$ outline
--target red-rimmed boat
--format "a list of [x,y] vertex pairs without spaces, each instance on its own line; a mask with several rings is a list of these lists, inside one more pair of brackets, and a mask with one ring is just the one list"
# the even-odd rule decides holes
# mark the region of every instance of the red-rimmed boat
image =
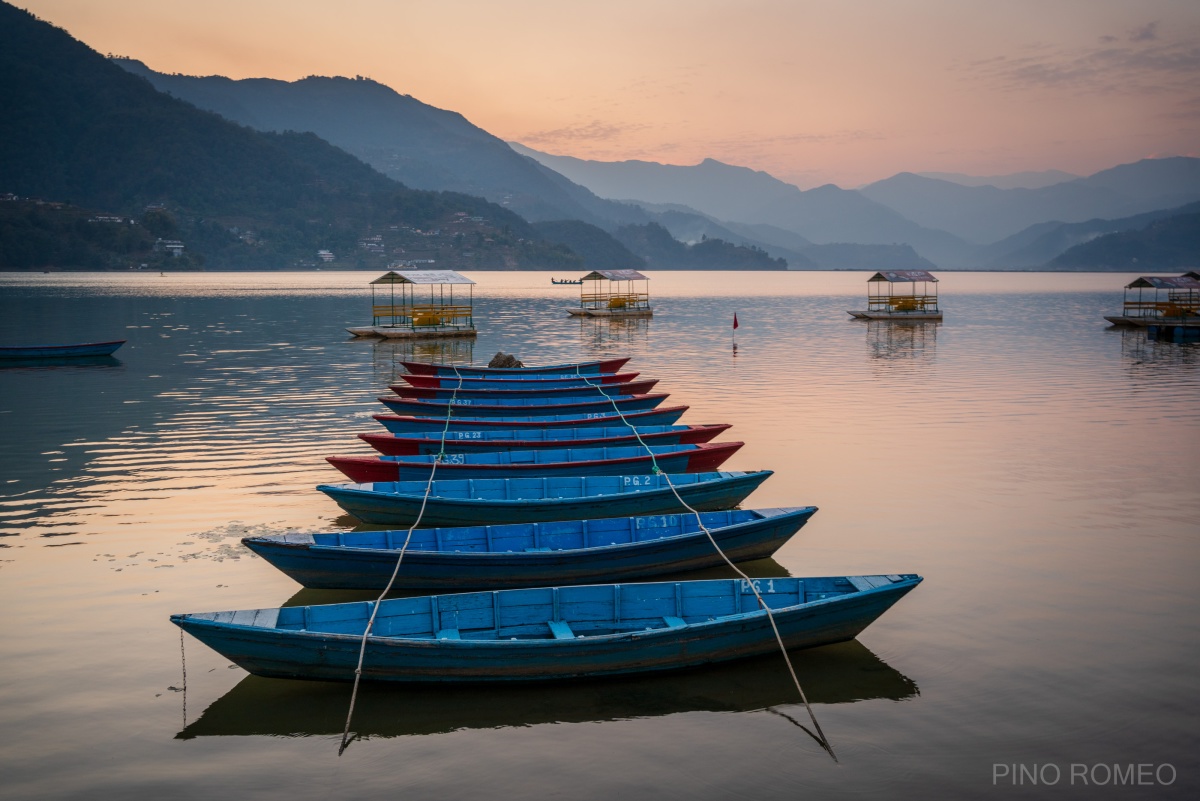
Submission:
[[455,399],[452,403],[448,401],[407,399],[385,395],[379,398],[393,413],[445,419],[449,416],[473,419],[482,419],[502,417],[537,417],[563,415],[599,415],[616,414],[618,408],[622,413],[652,410],[670,396],[664,393],[597,398],[593,400],[563,398],[561,402],[552,398],[512,398],[499,402],[488,399]]
[[453,415],[447,419],[443,410],[442,417],[388,414],[373,415],[375,419],[391,432],[405,434],[411,433],[471,430],[501,430],[534,431],[542,429],[593,428],[621,426],[636,427],[650,425],[670,425],[676,423],[689,407],[681,405],[637,412],[578,414],[552,414],[533,416],[525,415],[483,419],[470,417]]
[[615,373],[629,361],[631,356],[597,361],[543,366],[534,366],[515,368],[500,368],[470,367],[436,363],[408,362],[400,362],[410,373],[451,377],[462,376],[509,377],[522,378],[534,376],[573,375],[594,375],[608,373]]
[[[690,445],[577,448],[550,450],[444,454],[435,471],[440,480],[464,478],[515,478],[525,476],[647,475],[654,473],[695,473],[714,472],[745,443],[738,442]],[[356,483],[414,481],[428,478],[438,457],[433,455],[375,457],[337,456],[327,457],[327,461]]]
[[[480,398],[500,401],[504,399],[541,397],[595,399],[604,396],[622,396],[649,393],[657,383],[657,378],[631,382],[596,386],[559,386],[550,388],[526,387],[526,383],[537,382],[497,382],[488,388],[458,388],[454,386],[437,388],[394,385],[388,387],[401,398],[432,400],[448,400],[452,398],[462,400]],[[511,388],[493,388],[497,385],[521,383]]]
[[399,435],[390,433],[361,433],[357,436],[382,454],[398,456],[426,454],[435,454],[444,449],[459,453],[556,449],[568,447],[600,447],[638,444],[639,439],[649,445],[696,444],[708,442],[730,428],[731,424],[710,424],[706,425],[678,425],[644,426],[633,429],[628,426],[584,428],[485,431],[481,430],[447,431],[444,440],[441,431],[422,434]]
[[471,376],[448,377],[431,375],[402,374],[398,376],[413,387],[452,388],[459,386],[466,388],[552,388],[560,386],[587,387],[599,384],[614,384],[632,382],[641,373],[635,372],[624,372],[582,376],[570,375],[520,378],[522,377],[504,377],[500,378]]

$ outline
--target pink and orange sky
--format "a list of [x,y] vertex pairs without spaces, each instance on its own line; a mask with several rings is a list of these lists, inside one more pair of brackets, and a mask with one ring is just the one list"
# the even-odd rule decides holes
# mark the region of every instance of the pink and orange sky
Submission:
[[454,111],[499,137],[558,155],[601,160],[637,159],[692,165],[707,157],[768,172],[805,188],[829,182],[849,188],[905,171],[944,171],[986,175],[1053,168],[1084,174],[1151,156],[1200,155],[1200,2],[1189,0],[641,0],[337,0],[14,0],[98,51],[137,58],[159,72],[294,80],[309,75],[363,75],[429,104]]

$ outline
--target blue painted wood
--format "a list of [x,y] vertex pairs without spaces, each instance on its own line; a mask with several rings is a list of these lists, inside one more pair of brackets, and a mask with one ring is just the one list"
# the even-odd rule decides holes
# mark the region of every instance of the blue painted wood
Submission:
[[[410,524],[418,519],[424,501],[423,523],[433,527],[635,516],[686,511],[670,487],[672,483],[680,496],[697,511],[725,510],[740,503],[772,474],[770,470],[743,472],[719,472],[664,475],[445,480],[326,485],[317,486],[347,512],[370,524]],[[431,485],[429,498],[425,502],[426,486]]]
[[677,514],[520,524],[415,529],[410,536],[407,530],[275,535],[243,538],[243,544],[305,587],[331,589],[383,589],[388,583],[407,537],[408,541],[394,586],[398,589],[506,588],[622,581],[719,566],[726,564],[698,523],[702,522],[723,552],[734,562],[769,558],[812,517],[817,507],[717,511]]
[[599,361],[516,368],[493,368],[458,366],[445,364],[402,361],[401,364],[411,373],[421,375],[456,376],[479,376],[491,378],[502,378],[506,377],[521,378],[562,375],[592,375],[615,373],[632,358],[630,356]]
[[597,385],[608,386],[633,382],[640,374],[635,372],[613,373],[577,376],[567,374],[521,377],[503,377],[497,378],[478,376],[455,376],[449,377],[429,375],[400,374],[400,378],[413,387],[492,389],[527,389],[569,387],[589,387]]
[[447,431],[444,439],[441,431],[401,435],[386,433],[364,433],[357,436],[385,455],[436,454],[444,450],[462,453],[479,453],[495,451],[554,449],[569,446],[574,447],[630,445],[642,441],[649,445],[697,444],[709,441],[730,428],[729,423],[703,425],[675,425],[624,427],[568,428],[550,428],[521,431],[502,429],[493,431],[479,430]]
[[522,397],[499,400],[488,398],[457,398],[453,401],[437,400],[425,400],[384,396],[379,398],[393,413],[445,419],[449,409],[453,408],[455,416],[476,419],[522,416],[605,414],[616,414],[615,408],[623,413],[653,410],[669,396],[666,392],[595,399],[587,398]]
[[552,398],[562,403],[650,393],[658,382],[655,378],[630,382],[598,385],[594,386],[576,385],[529,386],[533,384],[543,384],[549,382],[493,382],[485,386],[459,386],[453,383],[442,387],[418,387],[396,384],[389,387],[399,398],[444,401],[453,399],[458,401],[479,400],[489,400],[493,403],[506,403],[507,399],[538,398]]
[[0,359],[16,359],[27,360],[47,358],[53,359],[94,357],[111,355],[127,341],[125,340],[105,342],[57,345],[14,345],[0,346]]
[[433,417],[410,415],[376,415],[375,419],[393,433],[442,432],[448,425],[450,430],[520,430],[531,431],[549,428],[581,428],[654,425],[667,425],[676,423],[688,408],[687,406],[674,406],[638,412],[624,412],[620,415],[615,413],[591,412],[567,414],[539,414],[527,416],[508,416],[481,418],[470,416],[468,409],[456,410],[447,423],[444,410],[441,417]]
[[[496,682],[571,679],[668,670],[774,653],[778,648],[771,624],[745,579],[545,587],[382,600],[365,652],[362,679],[407,682]],[[172,615],[171,621],[244,669],[262,676],[351,681],[354,677],[362,635],[375,601],[344,604]],[[852,639],[923,580],[915,574],[755,579],[753,583],[772,612],[781,637],[788,648],[813,647]],[[445,631],[457,631],[458,639],[438,637]]]

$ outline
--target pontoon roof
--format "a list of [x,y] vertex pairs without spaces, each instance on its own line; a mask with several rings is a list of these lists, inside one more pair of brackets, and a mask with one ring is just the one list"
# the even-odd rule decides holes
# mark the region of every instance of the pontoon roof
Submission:
[[648,280],[648,277],[635,270],[595,270],[584,276],[582,280],[593,280],[602,278],[615,281],[630,280]]
[[475,282],[454,271],[446,270],[426,270],[420,271],[404,270],[402,271],[390,271],[369,283],[374,284],[388,284],[392,283],[409,284],[475,284]]
[[1174,277],[1142,276],[1127,285],[1126,288],[1140,288],[1173,289],[1185,289],[1200,290],[1200,280],[1186,275]]
[[894,282],[906,282],[929,281],[936,282],[939,280],[929,272],[921,270],[892,270],[878,272],[868,279],[869,282],[877,282],[881,281]]

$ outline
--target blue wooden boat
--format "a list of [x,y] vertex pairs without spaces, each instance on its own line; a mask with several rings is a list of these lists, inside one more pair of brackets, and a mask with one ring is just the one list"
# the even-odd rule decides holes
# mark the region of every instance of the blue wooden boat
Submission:
[[[510,478],[530,476],[645,475],[653,472],[676,473],[695,473],[716,471],[745,443],[739,442],[681,445],[571,448],[525,451],[495,451],[479,453],[447,453],[442,455],[435,474],[438,479],[467,478]],[[329,456],[326,460],[353,481],[358,483],[427,480],[437,460],[438,455],[413,455],[409,456]]]
[[455,385],[448,387],[418,387],[402,385],[393,385],[389,387],[398,397],[409,399],[439,400],[443,401],[453,399],[460,401],[483,399],[499,403],[512,399],[531,398],[555,398],[564,403],[571,399],[583,399],[592,400],[604,397],[615,397],[649,393],[657,383],[657,378],[625,383],[592,386],[580,385],[561,385],[549,387],[528,386],[533,382],[496,382],[487,387],[460,388]]
[[730,428],[731,424],[709,424],[705,425],[673,425],[628,427],[564,428],[550,428],[521,431],[506,429],[493,431],[477,430],[454,430],[446,432],[444,440],[441,431],[421,434],[403,435],[388,433],[361,433],[356,435],[383,455],[408,455],[435,454],[444,451],[460,453],[479,453],[495,451],[520,451],[577,447],[600,447],[638,444],[639,439],[649,445],[701,444],[709,441]]
[[[692,513],[489,526],[414,529],[392,586],[397,589],[507,588],[621,581],[725,565]],[[391,578],[409,531],[405,530],[329,533],[294,533],[243,538],[243,544],[305,587],[328,589],[384,589]],[[734,562],[768,558],[801,528],[817,510],[809,507],[703,512],[698,517],[725,554]]]
[[326,485],[317,486],[347,512],[367,523],[385,525],[414,523],[425,506],[420,521],[429,526],[454,526],[638,516],[686,511],[671,488],[671,484],[691,507],[699,511],[725,510],[740,503],[773,473],[766,471],[700,473],[668,475],[598,476],[492,479],[469,479]]
[[413,387],[452,388],[459,386],[466,388],[493,388],[497,389],[510,388],[549,388],[569,386],[580,387],[633,382],[639,372],[624,372],[581,376],[569,375],[532,376],[527,378],[515,377],[506,377],[496,378],[473,376],[448,376],[400,374],[400,378]]
[[432,375],[448,377],[468,376],[496,378],[509,377],[517,378],[544,377],[568,375],[596,375],[608,373],[615,373],[629,361],[631,357],[625,357],[598,361],[541,366],[533,366],[517,368],[500,368],[470,367],[445,364],[402,361],[401,364],[411,373],[421,375]]
[[614,414],[617,407],[622,413],[652,410],[670,396],[665,393],[610,397],[596,400],[578,398],[560,399],[541,397],[494,400],[489,398],[467,399],[456,399],[452,402],[448,401],[404,399],[392,396],[385,396],[378,398],[395,414],[437,418],[444,421],[450,409],[454,409],[454,416],[476,419],[535,416]]
[[506,417],[482,418],[467,416],[468,410],[462,410],[462,416],[455,414],[447,421],[444,416],[436,417],[384,414],[373,417],[393,434],[405,434],[434,432],[439,434],[448,427],[450,431],[465,431],[508,430],[530,432],[546,429],[637,427],[649,425],[670,425],[676,423],[688,408],[687,406],[675,406],[638,412],[604,413],[527,415]]
[[109,356],[124,344],[126,340],[104,342],[55,345],[0,345],[0,359],[11,360],[60,359],[71,358],[85,358]]
[[677,669],[773,653],[779,649],[770,618],[759,605],[758,596],[770,609],[781,639],[788,648],[812,647],[851,640],[923,580],[914,574],[754,579],[736,579],[528,588],[390,599],[381,601],[172,615],[171,621],[241,667],[260,676],[353,681],[368,618],[377,611],[361,665],[363,680],[410,682],[496,682],[576,679]]

